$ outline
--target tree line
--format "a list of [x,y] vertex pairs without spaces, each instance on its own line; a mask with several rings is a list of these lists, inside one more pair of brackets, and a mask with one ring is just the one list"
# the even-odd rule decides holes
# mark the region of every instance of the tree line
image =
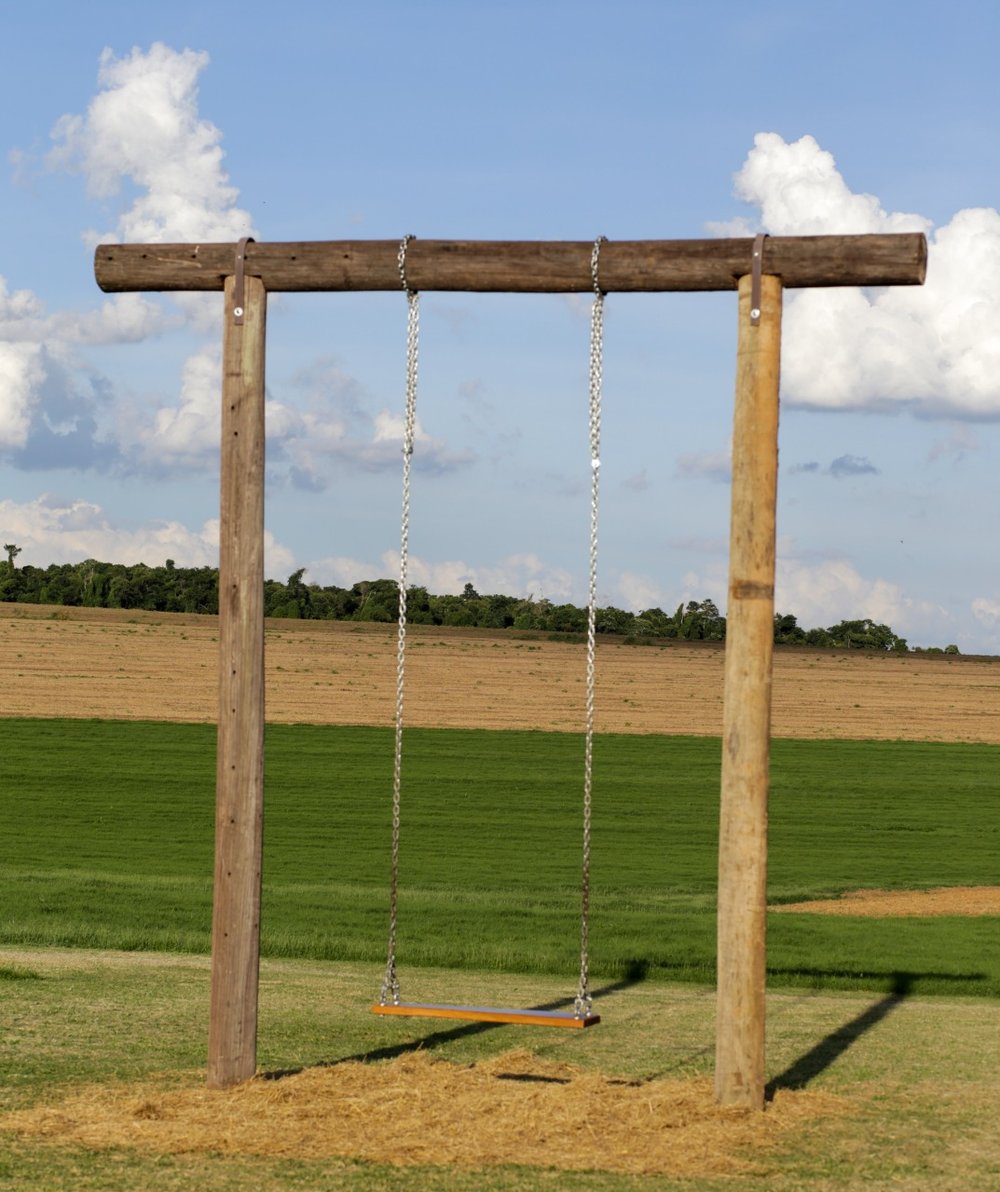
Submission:
[[[0,563],[0,601],[75,606],[212,614],[218,611],[218,569],[209,567],[182,568],[168,558],[163,566],[125,565],[88,559],[80,563],[52,564],[45,568],[16,565],[18,546],[6,543],[7,564]],[[414,624],[524,630],[573,635],[587,631],[587,610],[571,604],[496,594],[482,595],[469,583],[460,595],[435,595],[416,585],[407,589],[407,620]],[[267,579],[264,585],[264,610],[267,617],[395,623],[399,614],[398,584],[392,579],[365,580],[346,588],[304,582],[304,569],[298,569],[284,582]],[[690,641],[723,641],[726,633],[726,620],[712,600],[682,602],[672,613],[655,607],[635,613],[609,605],[596,611],[596,631],[639,642],[666,639]],[[774,620],[775,644],[908,652],[909,644],[889,627],[868,619],[846,620],[830,627],[805,629],[792,614],[778,613]],[[958,653],[956,645],[924,651]]]

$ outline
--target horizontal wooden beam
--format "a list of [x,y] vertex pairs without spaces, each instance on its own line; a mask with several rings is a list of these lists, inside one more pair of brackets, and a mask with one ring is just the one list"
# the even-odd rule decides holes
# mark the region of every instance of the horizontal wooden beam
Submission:
[[[451,241],[411,239],[407,248],[406,271],[409,287],[423,291],[528,292],[590,292],[592,242],[510,241]],[[786,288],[922,284],[926,271],[927,243],[922,233],[868,235],[771,237],[764,241],[763,273],[779,276]],[[736,290],[739,277],[750,272],[752,239],[707,239],[701,240],[606,241],[601,248],[599,278],[604,292],[646,292]],[[398,241],[354,241],[249,243],[245,254],[245,274],[262,278],[267,291],[399,291]],[[222,291],[224,279],[234,274],[237,243],[100,245],[95,252],[95,278],[103,291]]]

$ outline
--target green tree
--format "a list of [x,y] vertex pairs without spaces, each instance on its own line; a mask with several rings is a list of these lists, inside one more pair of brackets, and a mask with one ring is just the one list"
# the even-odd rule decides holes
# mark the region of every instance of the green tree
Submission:
[[16,570],[16,565],[14,561],[16,556],[21,553],[22,549],[15,544],[5,544],[3,549],[7,552],[8,558],[8,566],[11,571]]
[[[674,617],[669,617],[658,606],[642,611],[633,619],[632,634],[639,637],[664,637],[673,638],[678,636],[677,624]],[[681,616],[683,609],[682,605],[678,610],[677,618]]]
[[864,649],[884,651],[907,652],[908,648],[906,641],[895,634],[887,625],[877,623],[867,618],[858,620],[845,620],[827,629],[834,646],[851,649]]
[[217,614],[218,610],[218,569],[207,567],[184,569],[179,580],[178,597],[182,611],[188,612]]
[[633,633],[636,617],[632,612],[612,606],[596,609],[595,620],[595,632],[607,633],[619,635],[628,635]]
[[303,582],[304,568],[300,568],[289,576],[286,585],[286,590],[288,594],[289,605],[295,608],[295,615],[301,618],[308,618],[310,614],[311,597],[309,587]]
[[360,598],[352,619],[360,621],[391,622],[398,619],[399,611],[398,585],[395,580],[379,579],[372,581],[363,581],[353,586],[352,591],[357,591]]
[[683,616],[678,636],[686,640],[724,640],[726,623],[713,601],[707,599],[700,602],[689,602]]
[[447,594],[428,597],[431,622],[436,625],[468,627],[476,626],[479,598],[474,601],[467,600],[465,595]]
[[805,644],[807,635],[806,631],[799,626],[796,617],[791,614],[782,614],[776,613],[774,617],[774,643],[779,644]]
[[412,584],[407,590],[406,615],[409,622],[415,624],[434,624],[434,617],[430,600],[430,596],[426,587]]
[[88,557],[83,563],[78,565],[81,581],[81,596],[83,605],[89,607],[105,607],[106,603],[107,581],[107,565]]
[[805,644],[825,648],[833,647],[836,643],[830,633],[825,628],[812,628],[806,632],[805,639]]
[[550,608],[546,620],[546,627],[549,631],[558,632],[580,633],[585,631],[587,627],[587,614],[585,610],[568,603]]
[[477,623],[485,627],[494,628],[509,628],[513,626],[517,610],[520,603],[517,598],[499,594],[493,594],[480,599],[480,611]]
[[543,598],[537,602],[531,596],[519,602],[514,609],[514,618],[512,627],[516,630],[540,630],[546,628],[546,620],[551,603]]
[[82,604],[82,586],[78,565],[69,564],[61,565],[52,564],[46,569],[44,585],[41,590],[40,596],[43,603],[67,606],[76,606]]

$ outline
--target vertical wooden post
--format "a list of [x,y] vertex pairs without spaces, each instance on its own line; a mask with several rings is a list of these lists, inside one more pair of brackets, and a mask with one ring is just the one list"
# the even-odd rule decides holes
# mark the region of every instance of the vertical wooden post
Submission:
[[751,277],[745,275],[739,282],[739,324],[733,450],[730,556],[725,668],[718,891],[718,985],[715,1089],[718,1103],[763,1110],[765,1086],[765,1027],[767,816],[773,640],[778,409],[782,288],[780,278],[765,275],[761,280],[761,316],[756,326],[750,320]]
[[264,648],[263,637],[264,423],[266,291],[259,278],[245,277],[242,322],[235,321],[234,277],[225,281],[222,406],[219,597],[219,706],[217,764],[215,862],[210,1016],[208,1050],[208,1084],[223,1088],[249,1078],[255,1073],[263,814]]

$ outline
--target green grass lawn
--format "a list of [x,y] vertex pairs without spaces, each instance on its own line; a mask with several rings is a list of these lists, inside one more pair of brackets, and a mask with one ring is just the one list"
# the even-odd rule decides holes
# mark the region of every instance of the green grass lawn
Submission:
[[[0,942],[197,952],[209,949],[215,742],[213,726],[71,720],[4,720],[0,786],[3,831]],[[567,734],[413,729],[405,737],[399,961],[407,995],[407,968],[443,967],[514,973],[565,974],[571,987],[577,966],[583,741]],[[998,746],[778,740],[772,750],[770,889],[773,902],[832,895],[858,886],[897,888],[998,883]],[[707,738],[610,736],[596,740],[592,880],[591,973],[595,983],[639,978],[713,982],[719,742]],[[264,955],[380,963],[387,924],[392,743],[390,729],[270,725],[267,731],[263,941]],[[996,919],[930,918],[891,920],[775,915],[768,924],[770,985],[1000,996],[1000,951]]]

